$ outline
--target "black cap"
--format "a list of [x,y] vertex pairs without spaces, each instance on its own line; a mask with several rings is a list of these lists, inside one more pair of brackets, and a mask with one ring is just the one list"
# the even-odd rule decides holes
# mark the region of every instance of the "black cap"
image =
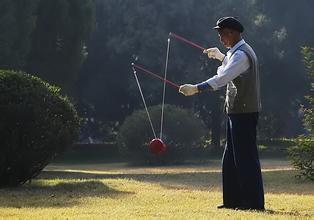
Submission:
[[241,34],[244,30],[244,28],[242,24],[234,17],[223,17],[217,20],[215,28],[214,26],[213,29],[218,29],[229,28],[240,32]]

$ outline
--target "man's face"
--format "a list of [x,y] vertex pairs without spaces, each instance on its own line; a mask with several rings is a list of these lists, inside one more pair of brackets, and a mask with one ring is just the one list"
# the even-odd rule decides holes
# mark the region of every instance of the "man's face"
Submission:
[[235,40],[234,39],[234,31],[232,29],[226,28],[221,29],[223,30],[218,30],[218,35],[222,44],[227,48],[231,48],[233,45]]

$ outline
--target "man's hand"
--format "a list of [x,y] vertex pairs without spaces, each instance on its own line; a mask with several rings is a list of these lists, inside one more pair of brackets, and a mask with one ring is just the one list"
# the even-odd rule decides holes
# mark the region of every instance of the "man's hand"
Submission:
[[191,96],[199,92],[197,86],[198,85],[187,84],[183,84],[185,85],[181,85],[179,89],[179,92],[186,96]]
[[224,54],[220,52],[220,50],[216,47],[214,48],[209,48],[204,50],[203,53],[207,54],[209,58],[217,59],[221,61],[223,61],[223,60],[225,56]]

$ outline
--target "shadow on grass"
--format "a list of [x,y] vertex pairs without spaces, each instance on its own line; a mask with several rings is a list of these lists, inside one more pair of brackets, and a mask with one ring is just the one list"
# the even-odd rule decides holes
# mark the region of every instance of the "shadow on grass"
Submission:
[[216,172],[192,172],[194,173],[186,172],[177,173],[155,174],[148,173],[134,174],[98,174],[85,172],[51,171],[43,171],[38,178],[43,179],[53,179],[57,178],[64,179],[123,179],[129,179],[142,182],[146,182],[154,184],[158,184],[166,188],[173,189],[184,189],[188,188],[192,190],[194,189],[201,190],[208,190],[214,187],[216,189],[217,187],[220,188],[220,178],[221,174]]
[[[74,172],[52,171],[43,171],[39,177],[43,179],[57,179],[55,178],[65,179],[130,179],[138,181],[158,184],[166,188],[173,189],[183,189],[213,191],[221,190],[221,172],[185,172],[175,173],[153,174],[149,173],[133,174],[99,174],[84,172]],[[268,171],[263,173],[265,193],[282,194],[280,193],[297,194],[314,194],[313,182],[306,180],[301,180],[294,178],[297,172],[293,170],[281,170],[277,171]]]
[[134,193],[131,192],[118,191],[110,187],[99,181],[87,181],[81,180],[77,181],[61,182],[54,185],[48,185],[42,181],[39,180],[25,185],[18,188],[10,188],[0,189],[0,207],[22,208],[27,207],[57,207],[74,206],[80,204],[82,199],[86,197],[101,197],[120,198]]

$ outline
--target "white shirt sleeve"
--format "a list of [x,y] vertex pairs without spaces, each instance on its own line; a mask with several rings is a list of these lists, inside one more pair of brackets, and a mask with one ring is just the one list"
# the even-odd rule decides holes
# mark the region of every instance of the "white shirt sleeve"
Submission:
[[209,79],[205,81],[207,83],[215,90],[226,85],[227,83],[231,81],[237,77],[242,73],[249,69],[250,65],[249,60],[247,56],[243,51],[239,50],[237,50],[231,57],[229,61],[226,61],[227,57],[224,60],[221,66],[218,67],[217,71],[217,75],[216,75]]

